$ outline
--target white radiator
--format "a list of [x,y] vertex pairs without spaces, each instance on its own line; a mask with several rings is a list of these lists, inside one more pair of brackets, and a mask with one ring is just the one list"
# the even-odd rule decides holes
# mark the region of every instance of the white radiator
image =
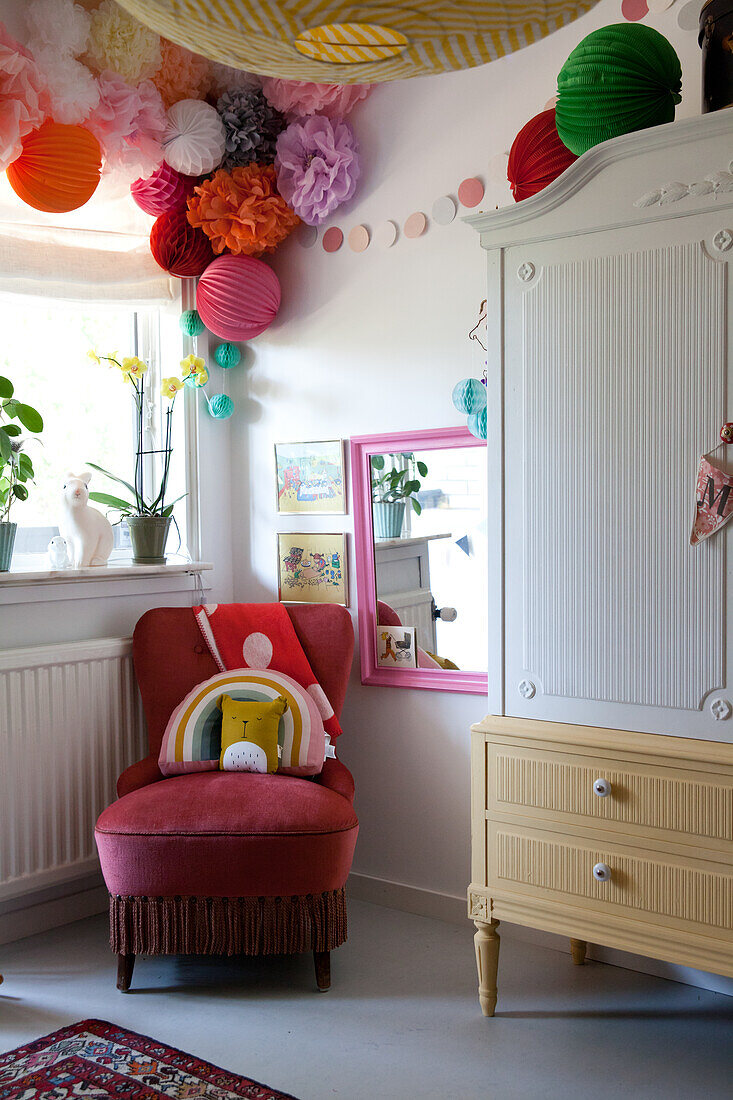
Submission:
[[0,902],[77,879],[98,869],[93,831],[97,816],[115,797],[115,781],[122,769],[147,753],[142,709],[133,671],[130,639],[104,639],[85,642],[0,651]]

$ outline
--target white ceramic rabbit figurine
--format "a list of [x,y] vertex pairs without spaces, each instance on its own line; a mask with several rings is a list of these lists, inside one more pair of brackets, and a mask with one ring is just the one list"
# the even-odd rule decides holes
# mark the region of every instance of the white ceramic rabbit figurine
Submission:
[[78,475],[67,473],[63,488],[63,516],[59,526],[61,535],[66,541],[73,568],[80,568],[105,565],[112,551],[114,540],[112,526],[102,513],[88,504],[89,494],[88,485],[92,475],[86,471]]
[[66,540],[59,535],[56,535],[50,540],[47,551],[51,569],[56,570],[68,568],[70,564]]

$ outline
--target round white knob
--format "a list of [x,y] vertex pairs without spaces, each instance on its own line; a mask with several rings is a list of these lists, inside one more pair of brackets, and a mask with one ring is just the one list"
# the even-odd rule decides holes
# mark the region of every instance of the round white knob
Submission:
[[596,863],[593,868],[593,874],[595,879],[600,882],[605,882],[610,880],[612,876],[611,870],[607,864],[603,863]]
[[440,619],[445,622],[450,623],[455,622],[458,616],[458,613],[456,609],[452,607],[444,607],[439,610],[438,614]]
[[611,792],[611,783],[607,780],[603,778],[599,778],[594,781],[593,786],[594,793],[601,798],[609,796]]

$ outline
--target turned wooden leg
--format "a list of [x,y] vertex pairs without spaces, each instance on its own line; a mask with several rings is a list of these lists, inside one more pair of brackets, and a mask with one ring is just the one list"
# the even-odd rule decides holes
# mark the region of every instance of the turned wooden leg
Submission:
[[118,954],[117,986],[118,990],[125,992],[129,991],[135,960],[135,954]]
[[579,966],[584,964],[586,957],[587,945],[586,941],[570,938],[570,947],[572,960],[573,964]]
[[319,952],[314,950],[314,958],[316,981],[317,987],[319,991],[324,992],[329,990],[331,984],[330,961],[330,951]]
[[484,1016],[493,1016],[497,999],[497,978],[500,938],[497,931],[500,922],[493,920],[489,923],[476,920],[474,924],[477,930],[474,938],[478,976],[479,1001]]

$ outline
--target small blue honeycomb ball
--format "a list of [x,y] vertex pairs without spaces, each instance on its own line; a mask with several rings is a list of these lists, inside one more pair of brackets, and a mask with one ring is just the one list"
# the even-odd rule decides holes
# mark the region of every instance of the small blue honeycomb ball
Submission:
[[229,342],[225,342],[218,345],[214,353],[215,360],[223,369],[230,369],[237,366],[241,360],[241,351],[233,344]]
[[487,407],[469,415],[467,424],[470,432],[478,439],[486,440],[487,436]]
[[189,337],[195,337],[201,334],[205,331],[205,326],[196,310],[183,311],[179,319],[179,325],[182,332]]
[[486,388],[478,378],[465,378],[457,383],[452,392],[452,400],[455,408],[460,412],[469,415],[486,407],[487,401]]
[[228,395],[221,393],[214,395],[209,402],[208,408],[211,416],[216,419],[227,419],[233,414],[234,408],[234,402]]

